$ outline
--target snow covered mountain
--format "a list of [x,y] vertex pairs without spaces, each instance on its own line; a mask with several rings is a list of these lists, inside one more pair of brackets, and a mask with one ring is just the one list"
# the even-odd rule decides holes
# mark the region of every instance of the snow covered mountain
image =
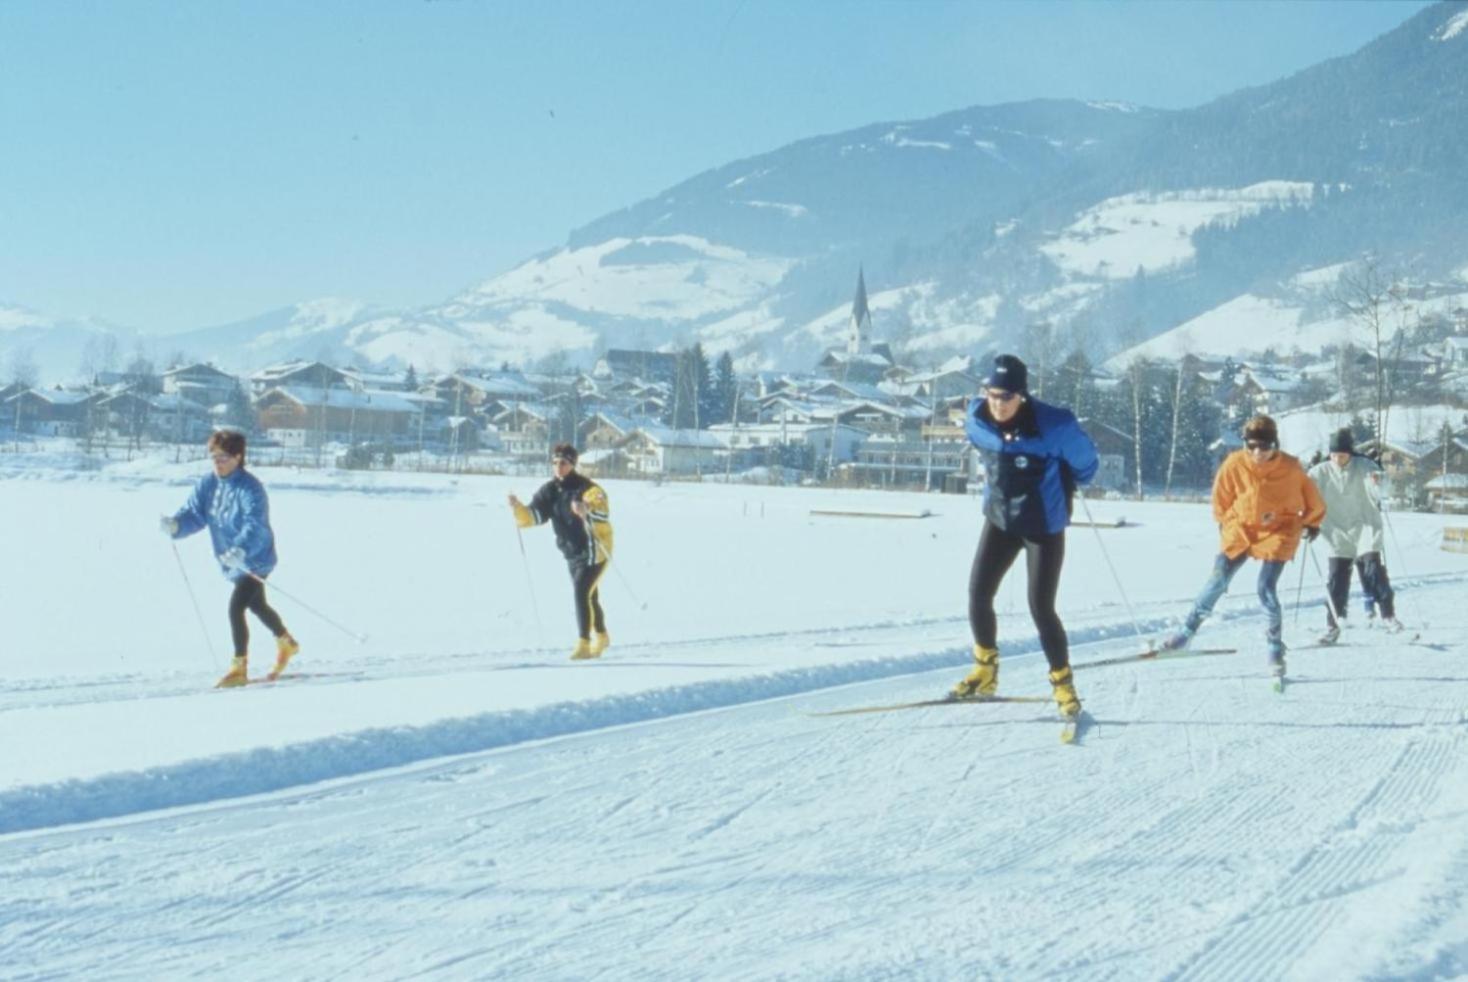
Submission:
[[970,108],[923,120],[884,123],[805,140],[706,172],[570,232],[567,243],[429,308],[391,311],[343,301],[313,301],[247,321],[167,338],[160,343],[240,369],[301,356],[442,370],[466,363],[529,362],[558,352],[587,363],[599,347],[660,347],[702,341],[710,351],[732,350],[745,366],[806,367],[840,337],[858,267],[865,268],[877,340],[889,340],[918,362],[1007,345],[1026,351],[1032,324],[1046,321],[1064,344],[1083,344],[1096,360],[1125,352],[1172,350],[1183,344],[1236,352],[1244,345],[1314,348],[1341,340],[1342,330],[1308,276],[1371,253],[1420,282],[1456,281],[1468,265],[1468,245],[1460,236],[1468,206],[1468,3],[1457,0],[1432,6],[1352,55],[1181,112],[1110,103],[1049,100]]
[[93,319],[80,320],[54,317],[32,309],[0,300],[0,387],[21,378],[34,384],[66,380],[107,368],[120,369],[136,348],[137,332]]

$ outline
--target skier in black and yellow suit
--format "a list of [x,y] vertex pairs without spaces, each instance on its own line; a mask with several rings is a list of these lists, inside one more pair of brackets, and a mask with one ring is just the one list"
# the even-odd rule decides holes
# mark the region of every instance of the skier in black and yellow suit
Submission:
[[610,644],[599,596],[599,582],[611,558],[613,538],[606,493],[600,486],[575,470],[578,454],[571,444],[558,444],[552,451],[553,478],[536,492],[528,506],[512,494],[508,499],[519,527],[526,528],[549,521],[555,533],[558,548],[567,559],[574,589],[579,638],[571,657],[579,660],[599,657]]

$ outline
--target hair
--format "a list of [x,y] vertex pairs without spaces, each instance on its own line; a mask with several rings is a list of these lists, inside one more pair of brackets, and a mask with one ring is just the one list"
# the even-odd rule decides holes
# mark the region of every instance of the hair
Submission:
[[210,437],[207,443],[207,449],[212,453],[216,451],[239,457],[242,466],[245,462],[246,438],[244,434],[237,430],[221,429],[215,431]]
[[553,447],[551,456],[552,460],[563,458],[570,462],[573,466],[577,463],[578,457],[578,452],[572,443],[558,443]]
[[1245,424],[1242,435],[1245,441],[1254,440],[1267,443],[1274,449],[1279,448],[1279,442],[1277,426],[1274,420],[1266,415],[1261,414],[1253,417]]

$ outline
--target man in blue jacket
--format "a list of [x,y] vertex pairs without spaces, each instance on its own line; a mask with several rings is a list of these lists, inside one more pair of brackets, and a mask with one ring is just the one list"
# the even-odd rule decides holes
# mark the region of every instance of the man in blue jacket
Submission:
[[160,519],[161,530],[174,539],[184,538],[208,526],[213,549],[225,576],[235,584],[228,609],[235,654],[229,672],[217,682],[217,687],[243,686],[248,682],[247,664],[248,634],[244,613],[248,608],[270,629],[277,641],[277,660],[269,678],[277,679],[300,647],[265,598],[265,579],[277,563],[273,533],[269,523],[268,498],[260,481],[244,469],[246,442],[243,433],[223,429],[212,434],[207,444],[214,470],[199,480],[185,505],[176,514]]
[[953,688],[957,698],[983,698],[998,693],[998,650],[994,598],[1001,581],[1021,551],[1026,553],[1029,607],[1049,666],[1049,677],[1061,715],[1076,718],[1081,709],[1069,663],[1067,635],[1054,608],[1075,487],[1090,482],[1100,465],[1096,448],[1071,411],[1029,397],[1026,365],[1015,355],[999,355],[983,382],[983,394],[969,402],[966,418],[966,434],[981,455],[985,473],[984,524],[970,575],[969,608],[976,668]]

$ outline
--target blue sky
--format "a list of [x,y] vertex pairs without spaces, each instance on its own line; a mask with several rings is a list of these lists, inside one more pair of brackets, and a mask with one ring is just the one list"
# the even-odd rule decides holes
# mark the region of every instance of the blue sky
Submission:
[[431,305],[563,241],[571,229],[709,168],[805,137],[880,121],[923,117],[966,106],[1044,97],[1119,99],[1168,108],[1191,106],[1352,51],[1420,11],[1422,2],[913,2],[738,0],[601,2],[171,2],[0,0],[0,299],[63,317],[93,316],[153,333],[222,324],[306,299],[336,295],[391,306]]

